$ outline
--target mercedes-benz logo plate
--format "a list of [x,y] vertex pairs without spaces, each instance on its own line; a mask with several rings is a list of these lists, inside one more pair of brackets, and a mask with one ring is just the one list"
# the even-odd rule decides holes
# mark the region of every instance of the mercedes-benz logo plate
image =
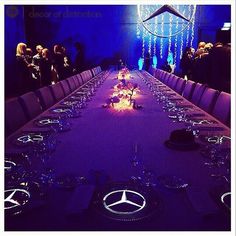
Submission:
[[93,208],[102,215],[111,219],[125,221],[133,221],[140,220],[147,217],[151,216],[156,210],[159,205],[159,200],[155,191],[149,188],[144,187],[140,186],[137,186],[133,184],[122,182],[124,183],[116,183],[110,184],[101,189],[97,191],[93,200]]

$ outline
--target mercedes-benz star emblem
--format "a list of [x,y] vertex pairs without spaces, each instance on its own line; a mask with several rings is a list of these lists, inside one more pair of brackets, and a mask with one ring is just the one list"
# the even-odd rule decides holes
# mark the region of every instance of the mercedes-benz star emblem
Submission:
[[[154,11],[152,8],[156,6],[152,4],[151,9],[149,5],[137,5],[138,15],[141,23],[144,28],[151,34],[157,37],[164,38],[172,37],[184,31],[192,22],[195,15],[196,9],[196,5],[181,5],[182,10],[178,9],[177,10],[174,6],[168,5],[164,5],[160,7],[160,6]],[[182,29],[177,30],[177,29],[167,33],[164,32],[158,33],[157,30],[158,29],[154,30],[150,27],[154,24],[156,24],[161,20],[159,19],[158,19],[153,20],[160,15],[166,14],[164,13],[168,13],[175,16],[179,19],[181,19],[184,21],[180,23],[184,26],[180,28]],[[184,15],[188,14],[184,11],[189,11],[189,16],[187,17]],[[170,24],[170,22],[165,22],[165,24]],[[151,15],[150,12],[154,12]],[[147,12],[149,13],[147,16]]]
[[124,190],[119,190],[113,191],[107,194],[103,199],[103,204],[106,210],[116,214],[132,214],[141,211],[146,205],[146,201],[144,197],[139,193],[131,190],[126,189]]
[[23,189],[8,189],[10,190],[5,190],[5,196],[7,196],[4,200],[4,209],[8,210],[14,208],[19,207],[25,205],[28,201],[30,197],[30,193],[27,191]]
[[174,8],[172,6],[168,5],[163,5],[162,7],[156,10],[153,14],[143,21],[144,22],[145,22],[165,12],[168,12],[187,21],[189,21],[189,19],[188,19],[182,14]]

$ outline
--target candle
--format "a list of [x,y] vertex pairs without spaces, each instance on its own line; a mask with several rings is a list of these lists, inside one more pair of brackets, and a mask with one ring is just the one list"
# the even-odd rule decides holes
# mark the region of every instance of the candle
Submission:
[[137,153],[138,149],[138,145],[136,143],[135,145],[135,153]]

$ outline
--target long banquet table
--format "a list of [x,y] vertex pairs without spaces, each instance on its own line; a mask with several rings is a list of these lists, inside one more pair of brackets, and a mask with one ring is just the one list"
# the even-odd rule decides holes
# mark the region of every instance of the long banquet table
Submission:
[[[206,159],[200,154],[201,147],[195,150],[185,151],[176,150],[167,148],[163,143],[169,139],[171,131],[178,129],[186,128],[186,124],[182,122],[174,122],[168,116],[168,112],[163,112],[163,103],[157,102],[153,93],[144,82],[152,77],[145,72],[133,71],[131,81],[136,83],[140,86],[140,91],[135,102],[143,106],[139,109],[117,111],[112,108],[106,108],[102,106],[113,92],[113,87],[117,83],[117,71],[112,71],[85,108],[81,110],[81,116],[77,118],[70,118],[71,128],[68,132],[61,132],[56,134],[57,143],[55,151],[51,154],[50,159],[43,163],[43,168],[52,168],[55,177],[65,175],[74,176],[79,182],[72,188],[63,188],[52,183],[44,186],[46,193],[36,199],[31,199],[31,207],[14,216],[5,216],[5,230],[15,231],[24,230],[57,230],[131,230],[174,231],[179,230],[183,231],[188,230],[200,231],[204,230],[219,231],[230,231],[230,212],[220,201],[221,195],[225,192],[230,192],[230,184],[222,178],[215,178],[211,176],[215,169],[205,165]],[[152,172],[151,180],[155,183],[151,186],[144,186],[146,193],[154,194],[156,203],[154,212],[148,216],[141,218],[120,220],[105,216],[94,209],[93,201],[96,194],[107,185],[114,183],[124,184],[128,182],[139,185],[138,180],[142,181],[140,169],[140,165],[132,166],[132,157],[135,151],[138,156],[141,167]],[[175,189],[167,188],[158,182],[159,176],[178,176],[189,185],[185,188]],[[21,148],[14,145],[12,139],[18,132],[40,129],[30,122],[6,140],[6,153],[18,152]],[[220,133],[230,137],[230,129],[218,121],[218,126],[223,127],[223,131],[207,131],[213,135]],[[193,106],[195,111],[203,113],[209,118],[215,120],[215,119],[183,98],[184,102]],[[216,167],[217,171],[227,172],[223,167]],[[44,111],[39,117],[48,115],[50,111]],[[175,97],[181,97],[177,93]],[[34,164],[36,169],[38,164]]]

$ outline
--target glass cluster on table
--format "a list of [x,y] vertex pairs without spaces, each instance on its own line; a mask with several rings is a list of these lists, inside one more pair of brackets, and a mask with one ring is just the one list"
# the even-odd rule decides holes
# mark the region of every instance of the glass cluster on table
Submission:
[[[167,114],[168,118],[174,122],[182,123],[185,127],[186,130],[192,131],[196,142],[200,144],[200,148],[199,151],[203,157],[202,161],[204,166],[209,169],[209,175],[214,183],[220,182],[220,183],[225,190],[230,192],[231,186],[231,179],[230,181],[231,173],[231,139],[226,129],[216,120],[210,116],[208,116],[199,108],[189,102],[177,93],[148,73],[144,71],[140,72],[136,73],[143,81],[152,93],[157,103],[162,107],[163,111]],[[138,165],[136,159],[135,155],[132,161],[134,165]],[[176,177],[170,179],[175,181],[176,181],[177,177]],[[169,182],[170,178],[167,178]]]
[[35,200],[44,198],[50,188],[53,187],[72,188],[79,184],[83,184],[86,180],[83,176],[76,177],[71,175],[56,176],[55,171],[50,165],[50,161],[58,143],[57,136],[62,132],[68,131],[72,128],[71,125],[70,119],[80,117],[82,109],[86,107],[88,102],[92,99],[98,89],[106,79],[110,72],[105,72],[95,77],[83,85],[77,90],[61,101],[56,105],[48,110],[45,116],[44,114],[32,121],[33,131],[19,132],[8,140],[7,140],[14,148],[12,149],[6,148],[5,153],[5,163],[4,167],[5,173],[5,198],[4,202],[6,215],[17,215],[22,212],[29,203]]

